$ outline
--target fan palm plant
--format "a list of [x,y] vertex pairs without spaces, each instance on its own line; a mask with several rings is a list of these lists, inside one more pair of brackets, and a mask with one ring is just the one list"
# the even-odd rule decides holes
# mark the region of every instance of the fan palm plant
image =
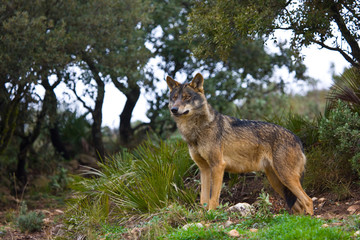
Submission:
[[111,216],[121,217],[131,213],[140,214],[154,212],[175,202],[187,203],[194,204],[197,195],[194,190],[186,188],[183,180],[191,174],[194,166],[193,162],[188,154],[187,147],[185,143],[181,141],[171,141],[155,143],[148,140],[131,152],[126,151],[107,159],[103,163],[98,163],[99,169],[88,168],[85,173],[87,177],[74,176],[74,181],[71,186],[74,191],[74,197],[71,201],[70,206],[72,213],[78,211],[79,215],[84,216],[84,212],[91,209],[96,210],[101,206],[101,210],[105,219]]
[[334,83],[330,89],[330,91],[327,97],[328,101],[325,111],[325,116],[328,116],[330,110],[334,108],[338,100],[343,100],[341,101],[346,102],[353,111],[360,113],[360,69],[355,67],[351,67],[353,68],[346,69],[342,75],[334,77]]

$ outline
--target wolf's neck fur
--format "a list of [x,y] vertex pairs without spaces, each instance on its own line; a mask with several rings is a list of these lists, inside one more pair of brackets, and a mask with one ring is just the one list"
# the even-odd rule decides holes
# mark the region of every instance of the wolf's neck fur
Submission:
[[189,145],[197,144],[199,138],[205,134],[208,129],[212,127],[215,116],[215,110],[211,106],[211,105],[205,102],[200,109],[196,110],[197,112],[192,114],[192,115],[174,119],[180,132]]

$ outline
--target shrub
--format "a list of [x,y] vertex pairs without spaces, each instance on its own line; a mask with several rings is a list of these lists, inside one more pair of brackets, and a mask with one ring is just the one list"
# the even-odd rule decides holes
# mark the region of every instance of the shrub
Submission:
[[27,210],[27,206],[25,202],[22,202],[19,215],[17,219],[17,226],[20,228],[21,232],[33,232],[40,231],[43,225],[43,222],[44,216],[41,212],[39,213],[32,211],[28,212]]
[[[332,149],[335,158],[339,159],[339,161],[343,160],[351,162],[352,170],[360,175],[360,118],[358,113],[351,110],[348,105],[344,103],[339,100],[335,108],[334,108],[328,113],[328,117],[321,119],[319,126],[319,140],[323,142]],[[350,164],[344,162],[345,166]]]
[[[75,196],[72,200],[71,207],[72,219],[71,224],[75,225],[79,222],[98,223],[104,220],[114,220],[121,221],[121,218],[132,214],[139,215],[147,213],[153,213],[176,202],[184,204],[194,204],[197,195],[194,190],[185,188],[184,179],[189,175],[194,164],[189,155],[186,144],[181,141],[172,141],[155,143],[148,140],[137,148],[132,152],[125,150],[121,153],[105,160],[103,163],[99,163],[100,170],[89,168],[86,174],[89,178],[74,176],[75,181],[70,186],[75,192]],[[79,219],[75,213],[78,213]]]

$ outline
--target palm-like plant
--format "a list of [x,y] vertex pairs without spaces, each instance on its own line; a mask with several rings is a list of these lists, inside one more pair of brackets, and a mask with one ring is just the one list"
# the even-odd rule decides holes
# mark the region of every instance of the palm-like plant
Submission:
[[115,215],[118,220],[129,214],[136,214],[153,213],[175,202],[194,204],[197,195],[194,190],[186,188],[183,180],[191,174],[194,164],[189,155],[186,144],[181,141],[171,141],[155,143],[148,140],[141,145],[132,152],[124,151],[120,154],[114,156],[105,160],[103,163],[99,163],[99,170],[90,168],[85,172],[88,177],[84,177],[74,176],[74,181],[71,186],[74,191],[74,197],[69,205],[72,213],[76,212],[84,218],[84,213],[89,212],[89,220],[92,210],[96,210],[96,218],[98,218],[98,211],[102,212],[103,219],[108,219]]
[[327,97],[328,101],[325,111],[325,116],[327,116],[329,112],[336,104],[339,99],[347,103],[352,110],[360,113],[360,69],[355,67],[349,68],[351,69],[346,69],[342,75],[334,77],[334,83],[330,90],[330,91]]

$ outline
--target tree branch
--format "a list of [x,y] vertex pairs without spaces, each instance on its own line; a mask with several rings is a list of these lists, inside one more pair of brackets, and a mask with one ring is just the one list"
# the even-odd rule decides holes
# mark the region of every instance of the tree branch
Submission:
[[93,110],[91,107],[87,106],[84,100],[77,94],[76,89],[76,83],[74,82],[73,81],[74,85],[75,86],[69,88],[73,91],[73,92],[78,100],[83,104],[84,108],[85,108],[90,112],[91,112],[92,114]]
[[[330,8],[331,9],[334,20],[343,36],[349,45],[351,49],[352,53],[352,55],[356,61],[352,60],[350,62],[348,57],[346,60],[355,66],[359,66],[360,58],[360,49],[358,44],[355,38],[351,33],[347,27],[339,11],[337,3],[333,3]],[[339,52],[343,55],[344,57],[343,53]]]
[[354,66],[359,67],[360,67],[359,63],[358,63],[355,61],[347,54],[340,48],[335,47],[331,47],[323,43],[324,42],[314,40],[314,44],[315,43],[326,49],[339,52],[348,62]]
[[341,3],[344,7],[345,8],[350,12],[351,12],[354,17],[359,20],[360,20],[360,15],[355,11],[354,10],[351,6],[349,6],[345,3],[342,1],[340,1],[340,5]]

